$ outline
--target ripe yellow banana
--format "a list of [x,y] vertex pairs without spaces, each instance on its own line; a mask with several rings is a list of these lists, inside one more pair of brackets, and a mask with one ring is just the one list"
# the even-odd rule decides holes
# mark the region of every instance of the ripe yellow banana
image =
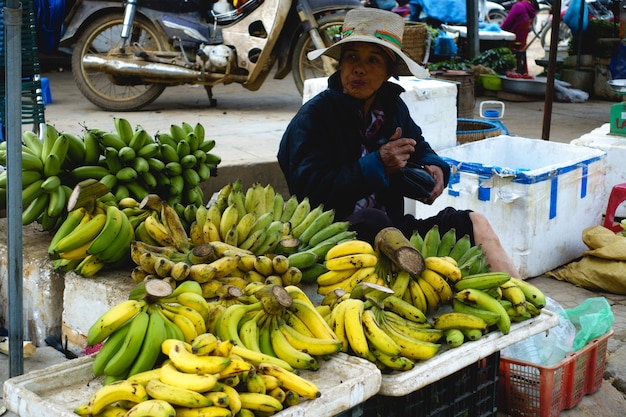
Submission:
[[296,374],[276,365],[268,363],[262,363],[257,366],[257,372],[262,375],[267,375],[275,377],[281,382],[281,387],[285,390],[296,392],[300,396],[304,398],[313,399],[320,397],[321,393],[318,387],[312,382]]
[[215,374],[220,372],[230,363],[230,359],[227,357],[203,355],[203,356],[194,354],[187,350],[183,341],[175,341],[168,351],[169,358],[179,370],[189,373],[198,373]]
[[88,415],[97,415],[106,407],[114,403],[121,401],[129,401],[135,403],[140,403],[149,399],[146,391],[143,385],[125,380],[121,380],[106,385],[97,390],[90,398],[88,402]]
[[426,299],[428,308],[426,313],[433,313],[438,310],[441,304],[440,298],[438,294],[434,289],[425,279],[420,276],[417,278],[417,282],[421,289]]
[[280,402],[271,396],[266,394],[244,392],[240,392],[240,398],[243,409],[248,409],[257,412],[274,414],[282,410],[283,406]]
[[363,300],[350,298],[343,301],[343,303],[346,303],[344,315],[345,329],[346,334],[350,347],[355,354],[360,357],[368,360],[372,362],[376,362],[376,359],[370,350],[363,326],[362,321],[362,316],[364,309],[364,304]]
[[182,407],[176,407],[176,417],[231,417],[235,415],[227,408],[215,406],[209,406],[207,407],[198,407],[194,408]]
[[291,306],[288,307],[288,310],[301,319],[314,336],[321,339],[332,339],[336,337],[328,324],[319,313],[311,304],[299,299],[294,299]]
[[210,399],[198,392],[166,384],[155,378],[148,381],[145,387],[145,389],[149,396],[155,399],[163,400],[175,406],[190,407],[204,407],[212,405]]
[[269,323],[272,347],[275,354],[279,358],[290,364],[294,369],[305,369],[318,370],[318,363],[315,358],[305,351],[301,351],[290,344],[283,333],[280,330],[278,325],[277,318],[272,318]]
[[381,353],[387,356],[394,358],[398,357],[401,353],[401,349],[397,344],[385,331],[378,322],[374,313],[371,309],[365,309],[362,314],[362,323],[365,334],[370,344],[372,352],[378,357],[377,353]]
[[457,266],[445,258],[443,257],[433,256],[435,257],[429,257],[424,259],[425,267],[438,273],[448,279],[453,283],[454,283],[461,279],[461,271],[458,266]]
[[146,304],[146,300],[126,300],[112,307],[100,316],[88,331],[87,338],[87,344],[92,346],[101,342],[114,332],[118,328],[138,314]]
[[155,399],[151,399],[134,405],[124,416],[127,417],[175,417],[178,413],[169,402]]
[[204,392],[213,389],[217,383],[217,378],[215,374],[197,373],[192,373],[180,372],[170,361],[161,366],[160,380],[166,384],[198,392]]
[[441,303],[445,304],[451,301],[453,297],[453,292],[451,287],[447,280],[441,275],[437,272],[433,270],[427,268],[422,272],[421,277],[427,282],[428,282],[438,295]]
[[502,297],[503,297],[511,302],[513,307],[518,315],[523,315],[526,311],[526,298],[524,293],[519,286],[510,280],[500,285],[502,292]]
[[401,317],[392,312],[384,311],[384,319],[383,319],[385,326],[391,327],[395,330],[408,336],[414,339],[427,342],[436,343],[443,337],[443,331],[431,328],[423,327],[423,324],[417,324]]
[[333,259],[342,257],[350,255],[365,254],[373,254],[375,253],[374,249],[370,243],[362,240],[354,239],[337,244],[326,253],[326,261]]
[[487,332],[487,323],[481,318],[470,314],[455,312],[446,312],[434,318],[434,329],[445,330],[454,328],[461,329],[478,329],[484,332]]
[[335,338],[331,339],[321,339],[307,335],[307,334],[300,333],[292,327],[283,322],[279,324],[279,328],[289,343],[297,349],[305,351],[314,356],[319,356],[330,355],[337,352],[341,349],[341,342]]
[[175,247],[176,243],[173,239],[168,230],[165,226],[158,218],[156,212],[152,215],[147,217],[144,221],[146,230],[149,236],[157,242],[162,246],[166,246]]
[[199,335],[190,342],[192,349],[192,353],[199,355],[207,355],[211,354],[218,345],[219,341],[215,335],[211,333],[204,333]]
[[545,307],[546,303],[546,298],[544,293],[536,286],[527,281],[514,277],[510,279],[521,289],[525,296],[527,302],[532,303],[536,308],[541,309]]
[[374,254],[364,253],[357,254],[347,255],[330,259],[325,261],[325,265],[327,269],[332,270],[338,270],[360,268],[371,267],[376,266],[378,261],[378,257]]
[[384,320],[383,325],[386,332],[401,348],[401,355],[412,360],[424,360],[429,359],[436,355],[441,345],[435,343],[418,340],[411,337],[398,331],[393,327],[388,325]]
[[412,279],[410,280],[408,289],[410,294],[410,298],[413,305],[423,312],[428,312],[428,306],[427,301],[425,295],[423,291],[416,280]]
[[164,303],[160,305],[165,309],[179,316],[184,316],[188,318],[192,323],[194,327],[197,334],[198,335],[206,333],[206,325],[205,320],[201,313],[191,307],[184,305],[178,304]]

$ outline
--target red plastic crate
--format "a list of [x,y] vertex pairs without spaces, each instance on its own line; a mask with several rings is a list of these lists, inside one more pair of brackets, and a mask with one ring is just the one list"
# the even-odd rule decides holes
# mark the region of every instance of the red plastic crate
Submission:
[[547,367],[524,361],[501,356],[500,360],[498,386],[498,411],[514,417],[522,416],[527,417],[557,417],[562,410],[571,408],[580,402],[583,396],[597,391],[602,386],[608,340],[613,334],[613,330],[606,334],[589,342],[586,346],[579,351],[568,355],[558,364]]

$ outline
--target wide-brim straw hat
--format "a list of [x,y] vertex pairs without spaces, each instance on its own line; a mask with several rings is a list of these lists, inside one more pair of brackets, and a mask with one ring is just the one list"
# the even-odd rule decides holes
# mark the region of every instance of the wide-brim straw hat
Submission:
[[324,55],[340,60],[342,45],[351,42],[366,42],[379,45],[391,51],[400,59],[404,62],[411,74],[419,78],[424,78],[429,76],[428,70],[418,64],[402,51],[402,45],[404,29],[404,19],[396,13],[374,8],[358,8],[348,11],[344,19],[342,33],[342,39],[329,47],[312,51],[307,54],[309,60],[314,60]]

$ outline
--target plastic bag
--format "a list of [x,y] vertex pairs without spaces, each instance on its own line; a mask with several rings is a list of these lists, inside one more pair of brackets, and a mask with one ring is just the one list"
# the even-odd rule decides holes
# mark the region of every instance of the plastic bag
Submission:
[[567,8],[566,12],[563,16],[563,21],[571,30],[575,37],[577,36],[582,24],[582,31],[585,32],[588,27],[588,7],[585,0],[572,0]]
[[584,347],[588,342],[607,333],[611,328],[614,321],[614,316],[607,300],[603,297],[596,297],[587,299],[577,306],[573,308],[564,310],[566,317],[573,323],[577,330],[573,343],[574,352]]
[[553,299],[546,297],[546,305],[545,309],[557,314],[559,318],[559,323],[554,327],[545,332],[534,335],[505,348],[501,352],[504,356],[533,363],[538,365],[547,366],[551,366],[556,364],[563,360],[566,355],[573,352],[572,344],[576,333],[576,328],[565,315],[565,311],[561,305]]

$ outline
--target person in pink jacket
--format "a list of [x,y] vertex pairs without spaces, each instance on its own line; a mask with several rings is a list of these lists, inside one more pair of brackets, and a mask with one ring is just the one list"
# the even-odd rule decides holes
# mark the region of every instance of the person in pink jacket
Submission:
[[538,7],[536,0],[518,0],[512,7],[500,27],[503,30],[514,33],[516,35],[515,44],[519,44],[517,48],[524,49],[526,45],[528,35],[530,31],[532,23],[537,13]]

